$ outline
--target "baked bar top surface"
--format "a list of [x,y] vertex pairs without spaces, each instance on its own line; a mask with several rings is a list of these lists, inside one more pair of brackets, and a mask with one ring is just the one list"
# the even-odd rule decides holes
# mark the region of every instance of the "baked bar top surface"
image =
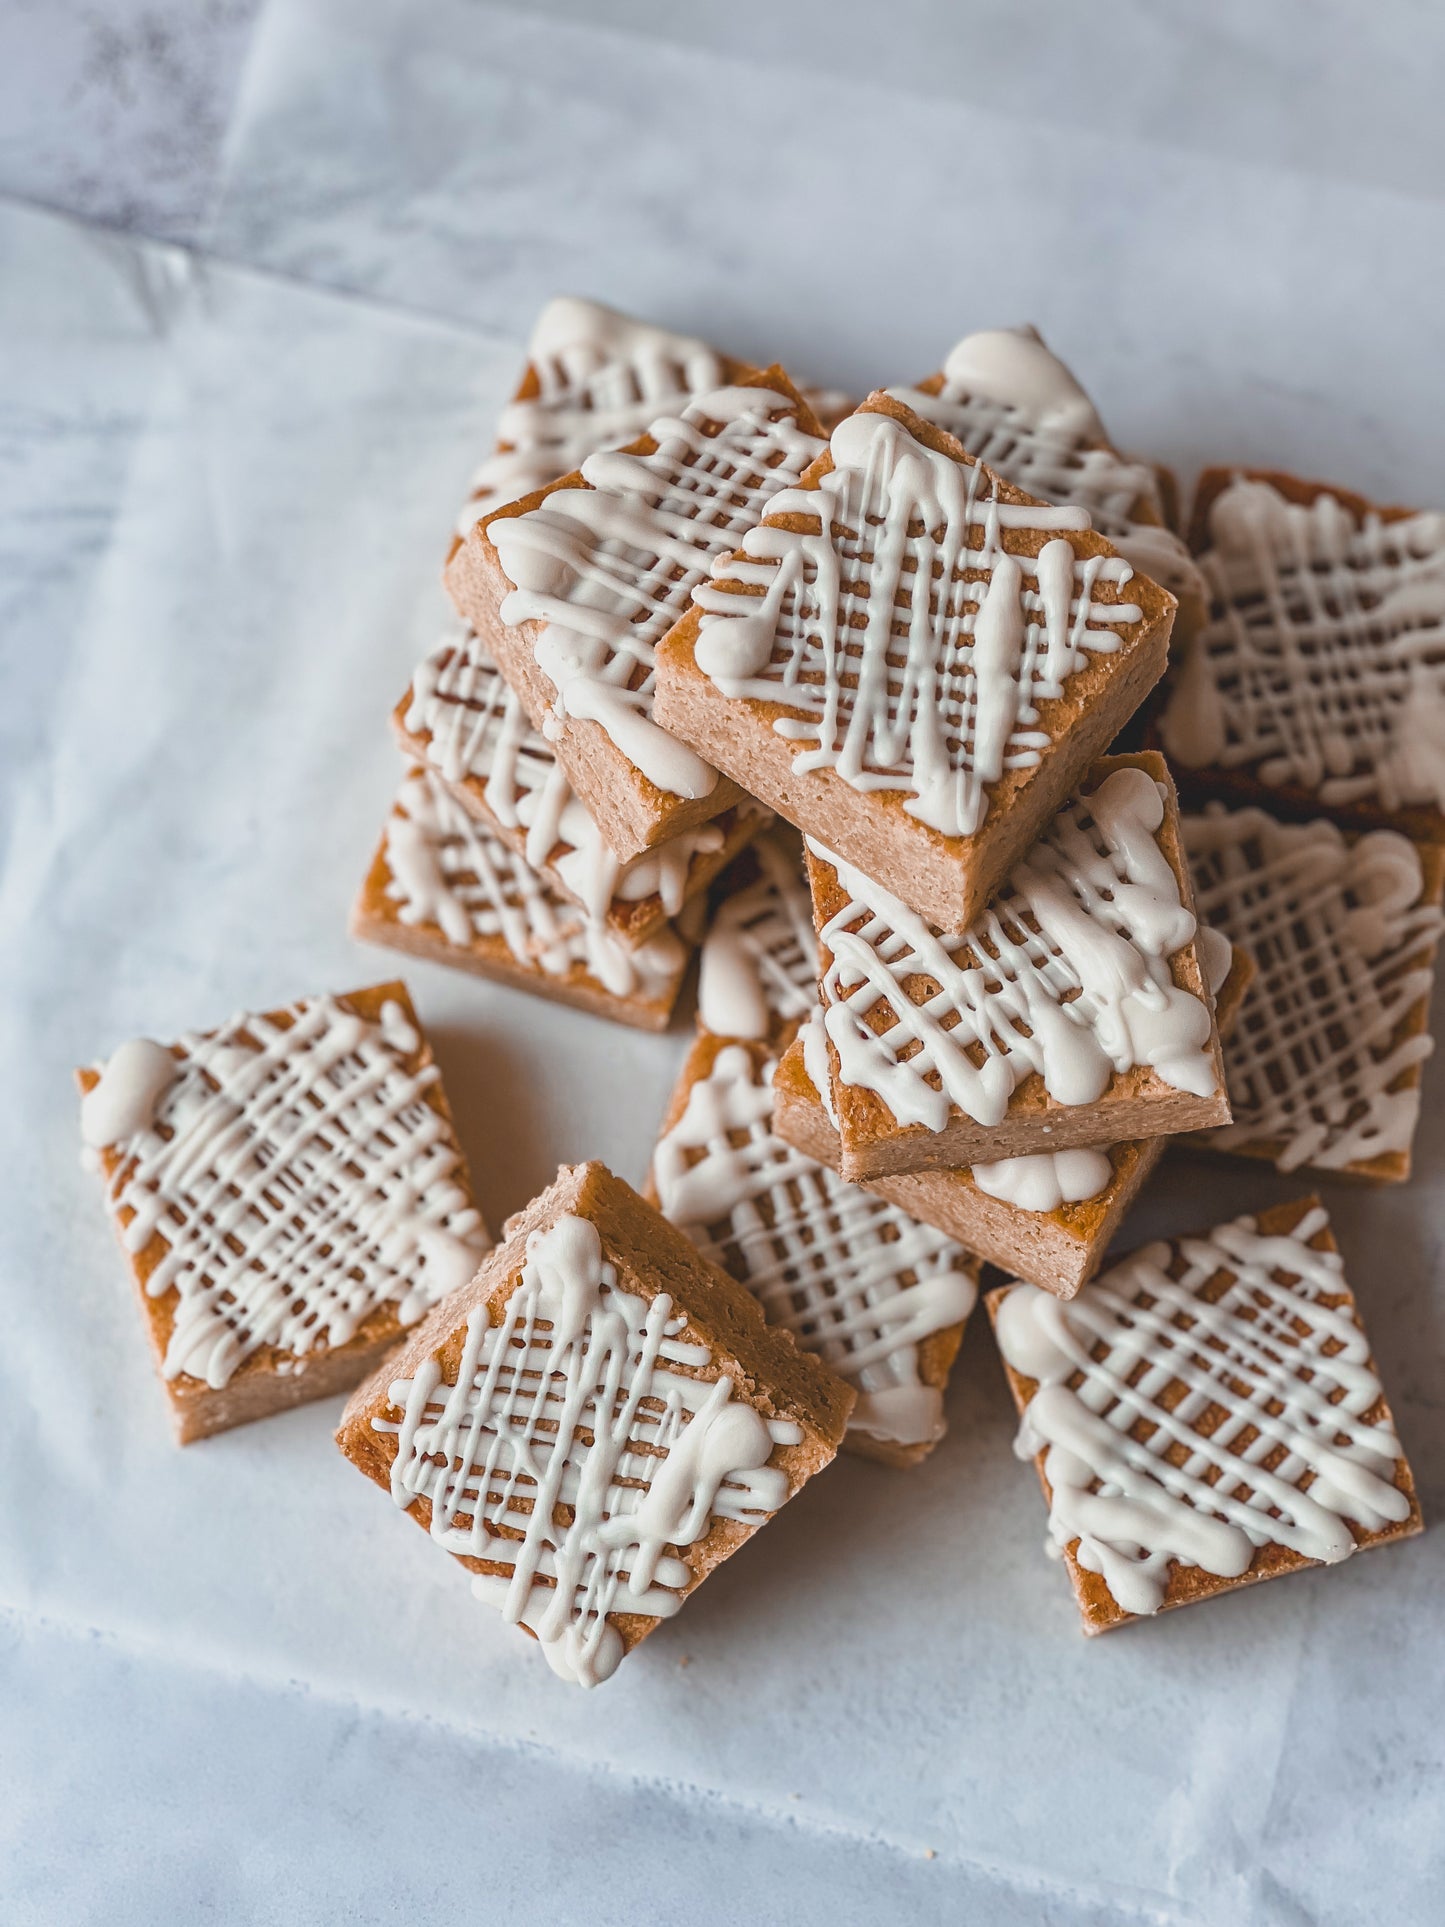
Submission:
[[756,1302],[603,1166],[564,1167],[554,1185],[506,1227],[507,1237],[472,1283],[435,1313],[349,1403],[338,1434],[340,1449],[473,1571],[475,1591],[539,1638],[553,1670],[586,1686],[608,1677],[629,1648],[679,1608],[685,1595],[833,1456],[853,1400],[850,1389],[783,1335],[768,1330]]
[[1032,1109],[1098,1106],[1127,1087],[1131,1099],[1147,1088],[1184,1093],[1207,1103],[1222,1095],[1222,1074],[1211,1000],[1195,949],[1196,923],[1172,790],[1161,758],[1147,754],[1103,760],[979,920],[958,936],[938,932],[878,885],[815,844],[810,844],[810,874],[823,961],[821,988],[833,1073],[833,1095],[845,1144],[910,1128],[938,1134],[956,1119],[987,1130]]
[[908,408],[880,392],[834,430],[827,452],[695,593],[694,664],[727,697],[765,706],[774,730],[799,746],[795,768],[833,770],[862,792],[893,793],[914,820],[951,839],[975,836],[995,802],[1001,809],[1074,714],[1153,632],[1171,622],[1175,601],[1090,530],[1086,511],[1043,503],[1006,482]]
[[1330,822],[1287,823],[1256,807],[1233,811],[1217,803],[1180,819],[1200,915],[1250,953],[1256,968],[1225,1056],[1234,1122],[1209,1134],[1210,1148],[1259,1151],[1287,1171],[1305,1167],[1365,1178],[1404,1178],[1420,1110],[1422,1067],[1434,1048],[1427,1025],[1436,951],[1444,924],[1445,851],[1383,830],[1349,837]]
[[1414,832],[1439,835],[1445,809],[1445,763],[1439,748],[1445,726],[1445,514],[1374,505],[1346,490],[1272,471],[1215,469],[1199,478],[1192,534],[1210,593],[1209,619],[1180,664],[1158,724],[1164,747],[1182,771],[1210,783],[1276,793],[1287,808],[1313,807],[1387,821]]
[[247,1364],[293,1359],[349,1343],[388,1307],[399,1330],[472,1275],[489,1241],[477,1210],[434,1063],[403,984],[391,983],[341,996],[312,998],[266,1014],[241,1013],[215,1031],[187,1034],[171,1047],[140,1038],[118,1048],[102,1067],[81,1071],[83,1137],[105,1178],[109,1209],[153,1318],[164,1377],[197,1379],[218,1390]]
[[1035,1458],[1050,1508],[1050,1535],[1067,1560],[1087,1629],[1096,1631],[1302,1565],[1338,1562],[1361,1546],[1390,1541],[1422,1527],[1414,1486],[1322,1206],[1308,1198],[1189,1237],[1145,1247],[1109,1269],[1065,1306],[1024,1284],[990,1293],[990,1312],[1021,1415],[1018,1451]]

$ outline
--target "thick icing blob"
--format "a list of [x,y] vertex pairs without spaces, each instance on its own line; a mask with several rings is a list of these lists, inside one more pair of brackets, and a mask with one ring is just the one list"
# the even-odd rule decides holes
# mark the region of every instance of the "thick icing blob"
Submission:
[[1106,1149],[1074,1149],[974,1164],[971,1168],[975,1184],[986,1194],[1023,1210],[1049,1213],[1065,1204],[1089,1201],[1103,1193],[1111,1183],[1113,1168]]
[[1359,522],[1328,492],[1306,505],[1292,502],[1266,482],[1240,476],[1215,498],[1208,517],[1212,546],[1201,560],[1212,597],[1210,621],[1187,656],[1160,727],[1169,754],[1188,767],[1250,768],[1266,786],[1303,786],[1328,806],[1374,801],[1388,810],[1427,804],[1445,810],[1445,514],[1424,513],[1389,522],[1373,511]]
[[809,1013],[816,1003],[817,949],[809,895],[796,842],[784,831],[766,832],[751,845],[761,870],[756,880],[724,900],[704,940],[700,960],[698,1011],[701,1026],[715,1035],[759,1041],[767,1039],[778,1026]]
[[[1315,1206],[1289,1236],[1261,1236],[1249,1217],[1218,1227],[1205,1237],[1146,1247],[1064,1302],[1030,1285],[1018,1285],[1001,1300],[996,1335],[1006,1362],[1038,1385],[1024,1412],[1016,1448],[1023,1458],[1041,1453],[1051,1492],[1050,1539],[1103,1579],[1120,1608],[1141,1615],[1159,1610],[1175,1562],[1228,1579],[1247,1573],[1257,1549],[1271,1543],[1330,1564],[1356,1550],[1350,1525],[1372,1532],[1409,1517],[1409,1500],[1392,1482],[1401,1449],[1389,1423],[1364,1417],[1382,1396],[1365,1339],[1346,1307],[1327,1303],[1345,1291],[1339,1257],[1308,1246],[1328,1220]],[[1221,1271],[1229,1276],[1222,1293],[1203,1289]],[[1177,1445],[1186,1452],[1178,1465],[1165,1455]],[[1141,1420],[1152,1429],[1142,1442],[1134,1433]],[[1195,1427],[1217,1410],[1206,1436]]]
[[624,1650],[608,1613],[675,1615],[694,1574],[679,1554],[703,1539],[718,1518],[759,1525],[790,1496],[787,1474],[768,1463],[776,1445],[799,1443],[802,1433],[792,1421],[767,1419],[734,1397],[732,1380],[693,1377],[713,1364],[709,1348],[684,1340],[668,1294],[648,1299],[621,1290],[591,1221],[568,1215],[530,1237],[521,1279],[492,1326],[485,1305],[471,1311],[455,1379],[448,1381],[434,1358],[389,1389],[401,1420],[373,1420],[375,1430],[397,1436],[390,1488],[399,1507],[427,1501],[431,1536],[449,1550],[505,1569],[473,1580],[475,1593],[536,1634],[558,1675],[589,1687],[612,1674]]
[[1337,1169],[1384,1154],[1408,1152],[1421,1108],[1418,1075],[1404,1088],[1393,1088],[1434,1049],[1429,1033],[1396,1036],[1405,1018],[1431,991],[1434,969],[1419,954],[1437,941],[1445,924],[1439,908],[1421,902],[1423,876],[1419,851],[1393,831],[1367,834],[1351,843],[1328,821],[1285,825],[1258,809],[1230,811],[1218,805],[1181,821],[1200,913],[1251,954],[1256,967],[1225,1055],[1234,1122],[1211,1135],[1222,1146],[1279,1139],[1278,1168]]
[[243,1361],[265,1345],[296,1356],[346,1343],[373,1312],[390,1303],[407,1324],[473,1274],[488,1244],[480,1219],[458,1181],[462,1162],[449,1128],[423,1095],[440,1077],[434,1065],[412,1071],[405,1061],[420,1041],[395,1002],[373,1024],[325,997],[293,1005],[286,1023],[240,1014],[215,1034],[184,1036],[163,1080],[158,1046],[139,1039],[115,1052],[92,1095],[105,1095],[83,1120],[88,1142],[119,1157],[109,1186],[116,1209],[132,1215],[121,1236],[132,1254],[159,1238],[165,1248],[145,1283],[151,1298],[179,1293],[163,1371],[223,1388]]
[[659,446],[648,455],[609,451],[590,456],[581,468],[589,488],[557,490],[527,514],[493,520],[487,531],[513,589],[500,605],[503,622],[544,624],[534,646],[535,661],[553,687],[553,714],[596,722],[644,776],[662,791],[691,799],[708,795],[717,782],[714,769],[652,721],[654,647],[678,619],[715,558],[734,546],[818,454],[823,444],[797,427],[795,404],[785,396],[759,387],[731,387],[700,396],[675,417],[656,418],[647,429]]
[[[1099,583],[1126,584],[1132,570],[1118,557],[1079,559],[1061,533],[1052,534],[1037,557],[1011,554],[1002,544],[1005,530],[1086,531],[1090,519],[1081,509],[1014,506],[998,501],[990,471],[934,453],[886,413],[850,415],[829,442],[835,466],[813,490],[790,490],[773,500],[770,521],[745,535],[740,556],[724,558],[693,598],[704,613],[696,647],[696,663],[727,697],[785,704],[803,715],[776,719],[774,730],[799,744],[794,772],[831,769],[859,791],[907,791],[907,812],[946,836],[971,836],[985,819],[989,789],[1007,769],[1035,764],[1051,739],[1037,728],[1039,702],[1064,695],[1066,682],[1096,654],[1118,651],[1118,626],[1141,619],[1137,605],[1093,599]],[[776,526],[784,514],[820,521],[816,534]]]
[[685,965],[687,950],[670,926],[632,950],[604,922],[589,914],[464,809],[431,772],[416,769],[402,783],[384,833],[388,878],[385,888],[402,924],[434,924],[453,945],[462,949],[477,939],[502,939],[516,963],[556,978],[580,966],[613,996],[657,998],[670,992]]
[[943,1430],[942,1391],[920,1379],[918,1347],[925,1338],[968,1317],[977,1294],[974,1268],[961,1247],[883,1200],[848,1183],[777,1138],[771,1129],[773,1062],[760,1063],[739,1044],[720,1049],[707,1075],[691,1085],[685,1111],[656,1147],[652,1173],[662,1211],[712,1260],[753,1291],[771,1322],[785,1328],[860,1390],[849,1428],[906,1445],[933,1442]]
[[136,1038],[120,1046],[107,1061],[96,1084],[81,1100],[81,1132],[84,1145],[92,1150],[114,1145],[153,1127],[157,1105],[174,1080],[178,1064],[169,1049],[147,1038]]
[[[1170,1087],[1207,1097],[1216,1091],[1212,1015],[1204,1001],[1174,984],[1169,961],[1195,934],[1195,919],[1181,901],[1178,879],[1156,840],[1165,809],[1159,786],[1139,768],[1116,769],[1093,794],[1067,805],[976,924],[960,935],[941,935],[881,887],[810,840],[814,853],[833,867],[847,902],[820,934],[829,958],[821,984],[826,1030],[838,1053],[840,1081],[873,1091],[901,1124],[943,1131],[953,1106],[986,1127],[1003,1122],[1014,1088],[1035,1071],[1056,1103],[1087,1106],[1102,1097],[1116,1073],[1147,1065]],[[913,1003],[906,985],[923,976],[938,986],[922,1004]],[[865,1019],[883,1007],[893,1019],[880,1034]]]

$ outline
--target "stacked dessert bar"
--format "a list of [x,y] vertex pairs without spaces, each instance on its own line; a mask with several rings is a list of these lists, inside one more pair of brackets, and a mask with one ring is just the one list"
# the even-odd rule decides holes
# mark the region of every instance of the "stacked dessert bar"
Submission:
[[543,310],[520,384],[455,530],[444,573],[458,622],[418,666],[392,717],[404,770],[352,920],[356,935],[639,1027],[665,1029],[698,948],[697,1024],[639,1194],[597,1162],[568,1167],[490,1243],[418,1018],[400,984],[300,1003],[164,1046],[140,1038],[82,1074],[84,1138],[104,1178],[182,1441],[353,1385],[337,1442],[571,1681],[595,1685],[840,1450],[913,1467],[943,1438],[949,1374],[990,1263],[989,1319],[1088,1632],[1419,1531],[1420,1507],[1323,1206],[1308,1197],[1100,1264],[1131,1203],[1171,1141],[1368,1182],[1408,1176],[1445,882],[1445,522],[1276,474],[1210,472],[1183,540],[1172,477],[1115,449],[1080,384],[1030,329],[968,335],[929,378],[850,401],[589,303],[565,299]]
[[665,1029],[686,972],[688,907],[767,820],[768,811],[652,721],[653,652],[711,566],[803,471],[821,447],[819,422],[778,369],[763,374],[706,347],[586,302],[554,301],[536,323],[526,370],[454,536],[446,579],[460,622],[419,666],[392,719],[407,768],[352,920],[356,934],[648,1029]]
[[1177,600],[1096,533],[1083,507],[1041,502],[985,465],[912,402],[1010,457],[1016,473],[1071,480],[1126,537],[1141,527],[1182,583],[1190,565],[1161,524],[1152,474],[1115,456],[1075,383],[1032,335],[999,333],[966,340],[920,389],[875,395],[834,432],[827,454],[713,573],[659,653],[659,715],[804,830],[818,969],[816,998],[782,1051],[775,1079],[775,1121],[780,1137],[989,1259],[1066,1296],[1086,1279],[1169,1135],[1229,1122],[1214,1004],[1235,975],[1230,945],[1199,929],[1169,770],[1159,754],[1103,755],[1163,673]]

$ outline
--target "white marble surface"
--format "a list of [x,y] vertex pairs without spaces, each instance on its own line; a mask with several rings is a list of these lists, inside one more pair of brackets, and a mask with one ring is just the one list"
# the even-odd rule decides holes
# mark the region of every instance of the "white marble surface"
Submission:
[[[1419,111],[1441,25],[1427,8],[1309,10],[1212,9],[1208,26],[1142,6],[1091,10],[1104,44],[1064,11],[894,6],[884,47],[865,8],[737,9],[737,31],[641,0],[611,10],[338,0],[190,12],[187,89],[142,56],[123,110],[41,128],[115,23],[81,9],[5,11],[28,63],[0,129],[0,612],[7,636],[0,727],[0,1041],[12,1207],[1,1223],[0,1461],[11,1471],[0,1526],[0,1761],[8,1920],[446,1918],[481,1891],[499,1919],[532,1920],[1409,1921],[1442,1912],[1441,1535],[1093,1645],[1079,1639],[1064,1581],[1041,1556],[1042,1519],[986,1332],[969,1334],[945,1448],[915,1476],[838,1466],[595,1696],[564,1689],[334,1454],[323,1407],[175,1453],[96,1199],[75,1165],[69,1067],[121,1038],[388,972],[344,937],[344,914],[393,776],[384,714],[436,619],[438,546],[539,301],[562,286],[600,294],[823,377],[862,385],[922,373],[963,327],[1032,317],[1079,366],[1120,437],[1189,471],[1204,457],[1266,458],[1405,500],[1445,501],[1435,309],[1445,252],[1437,116]],[[635,1179],[681,1050],[419,967],[408,972],[437,1042],[494,1223],[568,1157],[601,1153]],[[1437,1069],[1414,1186],[1329,1196],[1430,1510],[1445,1498]],[[1129,1229],[1177,1229],[1298,1190],[1256,1172],[1174,1161]],[[21,196],[127,224],[129,238],[17,205]],[[134,8],[152,43],[182,11]],[[1030,100],[1058,103],[1044,138]]]

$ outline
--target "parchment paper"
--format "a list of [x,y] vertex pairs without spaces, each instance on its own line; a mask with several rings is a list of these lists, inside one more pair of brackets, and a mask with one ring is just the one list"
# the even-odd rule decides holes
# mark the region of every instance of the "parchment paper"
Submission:
[[[1445,501],[1437,322],[1445,221],[1440,201],[1129,136],[1127,111],[1050,131],[1032,114],[801,69],[798,44],[709,51],[487,8],[308,0],[262,17],[200,249],[135,242],[0,205],[5,659],[0,925],[8,1205],[0,1221],[1,1604],[9,1614],[8,1830],[28,1906],[68,1893],[81,1917],[153,1919],[172,1887],[126,1831],[181,1757],[209,1829],[173,1866],[262,1917],[369,1892],[417,1920],[466,1895],[465,1867],[500,1869],[487,1897],[520,1918],[1421,1921],[1442,1911],[1445,1536],[1425,1539],[1088,1644],[1043,1545],[1044,1515],[982,1317],[966,1338],[944,1447],[911,1475],[840,1461],[597,1694],[568,1690],[330,1445],[335,1409],[318,1406],[177,1452],[93,1182],[78,1169],[71,1070],[121,1041],[396,973],[343,928],[398,767],[385,719],[443,611],[437,580],[447,529],[541,300],[563,288],[600,295],[806,375],[863,386],[923,374],[964,329],[1030,318],[1076,366],[1120,440],[1191,471],[1204,458],[1270,461],[1403,501]],[[637,1181],[683,1049],[419,965],[405,970],[433,1036],[494,1226],[568,1159],[597,1154]],[[1326,1193],[1429,1514],[1445,1495],[1439,1196],[1445,1148],[1435,1069],[1411,1187]],[[1128,1225],[1127,1243],[1300,1194],[1299,1180],[1174,1157]],[[127,1872],[118,1889],[36,1842],[78,1787]],[[315,1799],[324,1851],[279,1816]],[[117,1802],[138,1721],[150,1739]]]

